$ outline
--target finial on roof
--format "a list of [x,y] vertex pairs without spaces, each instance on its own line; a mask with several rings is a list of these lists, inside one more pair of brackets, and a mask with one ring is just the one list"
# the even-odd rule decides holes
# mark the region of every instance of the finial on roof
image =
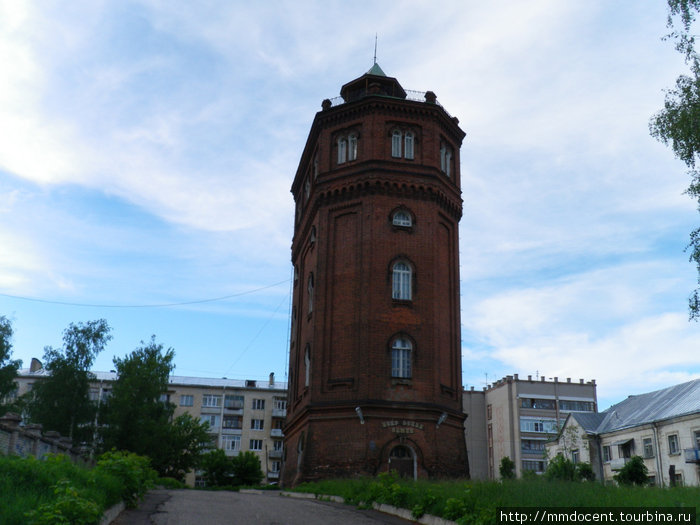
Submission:
[[373,64],[377,65],[377,33],[375,33],[375,40],[374,55]]

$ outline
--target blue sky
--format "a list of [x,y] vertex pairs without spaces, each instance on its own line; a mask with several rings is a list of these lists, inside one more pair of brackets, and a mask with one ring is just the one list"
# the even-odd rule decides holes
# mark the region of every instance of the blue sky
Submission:
[[507,374],[596,379],[601,409],[628,396],[700,377],[700,325],[687,321],[687,298],[697,279],[684,248],[699,218],[693,201],[681,193],[689,183],[682,164],[648,134],[648,122],[684,65],[670,43],[664,42],[666,10],[663,0],[598,1],[390,2],[199,2],[130,1],[20,2],[0,0],[0,314],[14,321],[14,356],[27,364],[48,345],[60,346],[62,330],[70,323],[106,317],[115,336],[96,363],[96,370],[110,370],[113,356],[124,356],[152,335],[176,351],[176,374],[265,380],[270,372],[285,380],[289,317],[293,204],[289,190],[313,116],[324,98],[337,97],[341,85],[365,73],[371,66],[377,33],[379,65],[407,89],[432,90],[467,133],[461,154],[464,207],[460,239],[464,386],[479,388]]

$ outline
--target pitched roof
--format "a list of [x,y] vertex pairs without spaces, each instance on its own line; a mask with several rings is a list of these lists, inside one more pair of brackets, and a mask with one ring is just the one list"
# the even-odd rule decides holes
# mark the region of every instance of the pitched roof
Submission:
[[582,428],[588,433],[595,433],[600,424],[605,418],[605,413],[593,413],[573,412],[569,415],[575,419]]
[[367,73],[367,74],[371,75],[382,76],[386,76],[385,74],[379,65],[375,62],[372,67]]
[[612,406],[602,413],[605,417],[596,430],[598,434],[632,427],[691,414],[700,413],[700,378],[692,381],[645,394],[629,396],[626,400]]

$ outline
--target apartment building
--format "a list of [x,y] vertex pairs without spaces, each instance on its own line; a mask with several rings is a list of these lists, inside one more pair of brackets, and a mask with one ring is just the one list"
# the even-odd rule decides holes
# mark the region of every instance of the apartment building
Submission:
[[601,413],[588,415],[580,414],[570,414],[556,439],[547,445],[550,458],[559,453],[575,462],[590,462],[598,480],[612,482],[616,473],[634,456],[642,457],[653,483],[660,486],[689,485],[700,486],[700,378],[692,381],[645,394],[631,396]]
[[597,412],[596,380],[572,382],[571,377],[562,382],[556,377],[548,379],[544,377],[522,379],[516,374],[507,376],[480,390],[471,389],[463,392],[463,407],[468,416],[465,425],[465,435],[469,457],[471,479],[498,479],[500,461],[506,456],[515,462],[516,476],[521,476],[524,471],[544,472],[546,468],[545,447],[546,441],[555,437],[570,413],[592,414]]
[[[186,412],[209,423],[212,446],[223,449],[228,456],[236,456],[242,451],[253,451],[260,460],[262,470],[268,483],[279,482],[283,450],[283,427],[286,416],[287,402],[287,383],[276,381],[272,373],[267,381],[171,376],[168,389],[163,395],[163,399],[175,404],[174,417]],[[99,405],[110,395],[112,384],[117,378],[115,372],[93,372],[95,378],[90,387],[90,398]],[[45,377],[46,373],[37,360],[33,360],[31,368],[19,370],[16,381],[18,385],[16,395],[21,395],[31,389],[34,383]],[[186,481],[190,486],[202,483],[193,471],[187,475]]]

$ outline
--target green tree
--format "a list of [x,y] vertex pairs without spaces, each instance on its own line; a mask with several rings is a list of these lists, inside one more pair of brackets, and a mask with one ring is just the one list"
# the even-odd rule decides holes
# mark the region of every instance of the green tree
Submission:
[[648,470],[643,460],[640,456],[633,456],[616,475],[613,476],[614,480],[623,485],[646,485],[649,481]]
[[247,451],[241,453],[233,458],[233,467],[235,475],[234,482],[235,485],[256,485],[260,483],[264,476],[262,472],[259,458],[253,451]]
[[12,345],[11,341],[13,332],[11,322],[4,316],[0,316],[0,416],[4,414],[6,410],[10,408],[11,403],[8,396],[16,390],[15,379],[17,375],[17,371],[21,365],[21,360],[11,360],[12,350]]
[[220,449],[216,449],[208,452],[201,457],[200,467],[203,472],[203,476],[208,487],[213,487],[230,486],[234,485],[234,478],[235,474],[234,467],[234,463],[231,458],[227,457],[224,451]]
[[160,475],[182,479],[185,473],[196,465],[203,447],[209,443],[208,426],[201,423],[189,415],[182,415],[172,420],[174,406],[164,398],[168,388],[170,374],[174,368],[174,350],[157,343],[154,336],[148,344],[144,343],[123,359],[115,358],[114,363],[117,373],[117,379],[113,386],[111,395],[102,412],[101,422],[105,423],[102,428],[103,447],[108,450],[113,448],[147,456],[151,459],[153,467]]
[[515,463],[507,456],[503,456],[500,462],[499,469],[499,473],[502,479],[515,479]]
[[53,430],[71,438],[75,442],[92,442],[93,426],[97,406],[89,400],[89,383],[95,376],[89,371],[95,359],[112,337],[110,333],[111,329],[104,318],[86,323],[70,324],[63,334],[63,349],[46,347],[44,351],[44,368],[49,372],[47,376],[35,382],[27,406],[30,418],[34,422],[43,424],[44,430]]
[[[686,192],[692,198],[696,199],[700,208],[700,172],[696,168],[696,164],[700,158],[700,57],[695,49],[695,36],[690,32],[700,8],[700,0],[668,0],[669,12],[666,25],[672,30],[664,39],[674,40],[676,49],[683,54],[689,67],[689,74],[680,75],[676,80],[675,87],[666,91],[664,108],[652,117],[649,126],[651,135],[672,148],[674,154],[687,165],[691,182]],[[687,249],[690,253],[690,261],[695,263],[698,273],[698,284],[700,285],[700,227],[691,232]],[[700,320],[700,286],[690,294],[689,302],[690,319]]]
[[545,478],[549,480],[564,481],[574,481],[576,478],[576,466],[572,461],[566,458],[561,454],[557,454],[553,459],[548,462],[547,468],[544,474]]

